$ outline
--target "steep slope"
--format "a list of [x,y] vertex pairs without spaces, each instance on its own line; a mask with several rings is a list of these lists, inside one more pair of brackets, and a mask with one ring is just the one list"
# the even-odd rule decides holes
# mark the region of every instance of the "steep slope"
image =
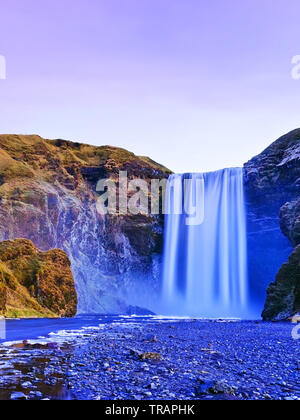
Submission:
[[77,296],[74,281],[70,267],[70,262],[67,256],[63,251],[56,249],[45,252],[41,252],[35,247],[31,241],[23,239],[17,239],[13,241],[5,241],[0,243],[0,314],[9,317],[71,317],[76,314],[77,306]]
[[[285,235],[289,236],[288,232],[290,228],[298,223],[294,216],[293,205],[287,203],[296,202],[300,196],[300,129],[297,129],[280,138],[272,144],[263,152],[245,164],[245,186],[247,206],[249,273],[253,300],[258,303],[260,311],[264,304],[267,286],[273,282],[282,264],[286,262],[293,250],[291,244]],[[279,227],[283,228],[284,235]],[[297,236],[297,228],[294,234]]]
[[288,237],[295,249],[287,262],[280,269],[275,282],[271,283],[267,291],[267,298],[265,304],[264,310],[262,315],[265,320],[284,320],[300,311],[300,199],[296,201],[286,203],[280,210],[280,225],[283,233]]
[[287,263],[283,264],[276,278],[276,281],[269,286],[267,293],[267,297],[264,310],[262,315],[264,320],[284,320],[300,311],[300,246],[298,246],[290,257]]
[[103,216],[98,213],[96,205],[98,197],[96,190],[97,181],[104,178],[118,180],[119,170],[127,171],[129,180],[138,177],[148,181],[154,178],[167,178],[170,171],[147,158],[139,157],[125,150],[107,146],[97,147],[61,140],[45,140],[38,136],[0,135],[0,240],[14,239],[19,237],[30,239],[43,251],[55,248],[63,249],[70,258],[79,299],[78,312],[119,312],[125,310],[127,305],[140,303],[145,306],[151,306],[147,299],[152,296],[158,286],[160,257],[162,241],[162,219],[158,216],[143,215],[131,216],[109,215]]

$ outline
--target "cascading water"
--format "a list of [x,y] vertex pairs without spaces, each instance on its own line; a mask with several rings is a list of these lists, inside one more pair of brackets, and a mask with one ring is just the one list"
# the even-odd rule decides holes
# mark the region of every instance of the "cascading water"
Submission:
[[166,211],[164,258],[162,312],[169,315],[177,315],[207,317],[249,317],[248,298],[246,227],[243,179],[243,170],[239,168],[233,168],[210,173],[198,174],[172,175],[169,180],[166,193]]

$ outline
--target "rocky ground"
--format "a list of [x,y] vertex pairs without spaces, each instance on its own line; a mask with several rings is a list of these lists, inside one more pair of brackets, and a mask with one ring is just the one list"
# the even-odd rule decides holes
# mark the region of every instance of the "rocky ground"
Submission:
[[73,336],[57,346],[53,343],[43,347],[26,345],[22,348],[0,348],[0,399],[92,399],[115,400],[121,399],[141,400],[204,399],[300,399],[300,380],[299,341],[292,338],[292,324],[280,323],[186,321],[164,321],[150,320],[146,322],[123,322],[103,325],[98,331],[92,330],[83,335]]

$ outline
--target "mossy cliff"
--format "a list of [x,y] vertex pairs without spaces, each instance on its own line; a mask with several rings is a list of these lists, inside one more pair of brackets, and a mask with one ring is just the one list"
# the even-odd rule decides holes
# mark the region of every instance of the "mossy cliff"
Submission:
[[0,240],[23,238],[29,239],[42,251],[57,248],[64,250],[70,259],[79,299],[78,308],[79,313],[106,312],[118,313],[124,311],[128,305],[139,305],[149,307],[147,300],[158,288],[163,229],[161,217],[148,215],[127,216],[111,215],[104,216],[99,214],[96,207],[97,198],[96,186],[99,179],[108,178],[118,181],[119,171],[127,171],[129,180],[137,177],[147,181],[169,177],[170,171],[146,157],[139,157],[123,149],[106,146],[98,147],[61,140],[47,140],[38,136],[0,135]]
[[42,252],[37,249],[31,241],[23,239],[18,239],[11,241],[5,241],[0,243],[0,315],[7,317],[71,317],[76,314],[77,306],[77,296],[73,277],[70,266],[70,262],[65,252],[58,249],[50,250],[46,252]]

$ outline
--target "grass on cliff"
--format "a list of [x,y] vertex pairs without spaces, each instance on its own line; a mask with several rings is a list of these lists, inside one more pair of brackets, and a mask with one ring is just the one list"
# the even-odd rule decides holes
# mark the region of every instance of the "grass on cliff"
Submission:
[[17,318],[26,317],[30,318],[43,317],[55,317],[55,314],[39,305],[35,299],[31,297],[26,287],[22,286],[15,276],[4,262],[0,262],[0,314],[8,318]]
[[84,166],[100,166],[105,164],[108,160],[112,160],[121,166],[125,163],[133,161],[139,161],[150,166],[154,169],[170,173],[168,169],[149,158],[137,156],[133,153],[121,148],[109,146],[95,146],[63,140],[47,140],[35,135],[30,136],[20,135],[0,135],[0,176],[2,167],[3,174],[9,179],[14,176],[33,177],[40,171],[55,171],[56,168],[78,163]]
[[56,249],[45,252],[39,251],[32,242],[26,239],[17,239],[15,240],[4,241],[0,243],[0,314],[9,317],[45,317],[56,318],[64,316],[75,316],[77,307],[77,298],[74,281],[70,267],[70,262],[66,254],[62,250]]

